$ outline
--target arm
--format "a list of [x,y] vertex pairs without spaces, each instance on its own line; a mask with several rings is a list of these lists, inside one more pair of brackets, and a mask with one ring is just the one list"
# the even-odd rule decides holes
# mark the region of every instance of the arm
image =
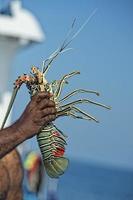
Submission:
[[45,92],[42,92],[37,95],[33,97],[29,104],[27,106],[20,118],[12,125],[9,127],[2,130],[0,130],[0,159],[12,150],[18,145],[27,139],[31,138],[32,137],[37,134],[42,126],[47,124],[55,119],[56,115],[55,103],[49,99],[51,96],[50,94]]

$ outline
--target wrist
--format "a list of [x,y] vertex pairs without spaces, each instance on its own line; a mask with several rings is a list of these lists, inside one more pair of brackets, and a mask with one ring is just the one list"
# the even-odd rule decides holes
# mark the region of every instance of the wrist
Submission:
[[32,137],[36,134],[34,131],[34,129],[31,129],[26,122],[25,124],[21,118],[17,120],[14,125],[15,126],[16,132],[17,133],[19,137],[21,137],[22,140],[26,140],[31,138]]
[[21,126],[19,122],[19,120],[18,120],[11,126],[13,133],[14,131],[15,137],[16,135],[16,140],[20,142],[22,142],[26,140],[27,139],[26,135],[27,136],[25,132]]

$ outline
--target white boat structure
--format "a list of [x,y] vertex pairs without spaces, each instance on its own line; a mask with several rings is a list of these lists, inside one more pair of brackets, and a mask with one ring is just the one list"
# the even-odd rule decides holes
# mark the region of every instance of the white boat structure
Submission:
[[[45,37],[45,35],[40,25],[40,24],[36,18],[31,12],[27,10],[22,7],[22,2],[19,0],[10,0],[7,6],[4,8],[0,10],[0,126],[1,124],[3,119],[10,99],[11,94],[8,88],[8,80],[11,78],[9,77],[11,70],[11,65],[12,61],[18,50],[19,49],[24,47],[28,47],[32,44],[36,44],[44,41]],[[10,116],[6,124],[7,126],[10,122]]]

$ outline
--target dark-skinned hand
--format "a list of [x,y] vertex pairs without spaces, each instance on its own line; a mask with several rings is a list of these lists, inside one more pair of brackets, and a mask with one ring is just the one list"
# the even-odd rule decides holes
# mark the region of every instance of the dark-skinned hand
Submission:
[[56,119],[56,111],[55,104],[51,99],[50,101],[51,94],[46,92],[41,92],[36,95],[32,97],[32,99],[29,103],[21,116],[17,121],[16,124],[15,122],[16,127],[22,136],[24,136],[25,139],[31,138],[33,136],[38,133],[42,126],[45,126],[50,122]]

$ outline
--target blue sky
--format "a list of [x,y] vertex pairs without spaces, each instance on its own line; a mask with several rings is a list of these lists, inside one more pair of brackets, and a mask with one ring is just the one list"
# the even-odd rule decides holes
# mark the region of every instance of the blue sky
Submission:
[[[110,111],[91,105],[82,106],[82,108],[97,117],[101,123],[90,122],[70,119],[63,119],[57,120],[58,127],[64,131],[68,136],[67,157],[84,160],[88,162],[94,161],[122,167],[133,168],[133,117],[132,119],[133,108],[132,104],[133,100],[133,77],[132,79],[133,70],[133,4],[132,0],[84,0],[80,1],[72,0],[56,0],[58,1],[47,0],[29,1],[23,0],[23,6],[33,12],[40,22],[46,34],[46,39],[43,44],[39,44],[19,52],[12,66],[12,74],[10,80],[10,90],[12,83],[18,75],[29,72],[31,65],[41,66],[42,60],[48,57],[59,45],[65,36],[74,18],[77,17],[76,29],[82,24],[95,8],[99,9],[93,18],[73,42],[71,46],[73,50],[59,57],[53,64],[48,74],[47,78],[49,81],[59,79],[63,75],[74,70],[80,70],[82,74],[78,77],[72,78],[69,84],[66,88],[66,93],[75,88],[82,88],[98,90],[101,94],[100,98],[93,95],[87,95],[87,97],[112,106],[112,110]],[[28,94],[23,87],[18,96],[14,107],[13,116],[13,121],[19,116],[28,100]]]

